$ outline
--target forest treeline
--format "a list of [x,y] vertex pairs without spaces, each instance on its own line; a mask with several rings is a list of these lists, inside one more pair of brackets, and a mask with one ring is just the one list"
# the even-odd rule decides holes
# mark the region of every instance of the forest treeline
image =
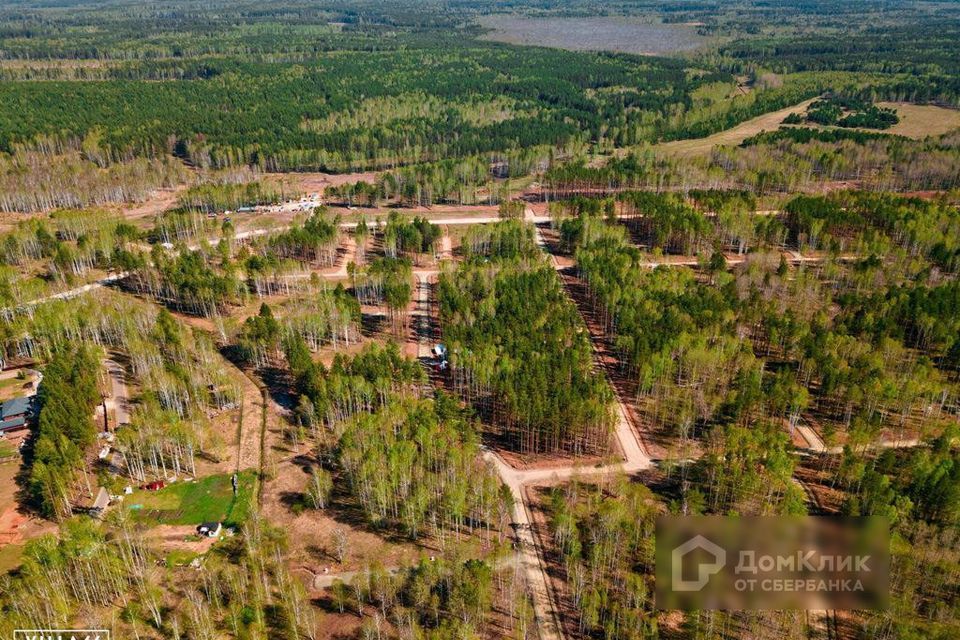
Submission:
[[[815,268],[791,269],[779,255],[761,249],[728,274],[723,258],[703,261],[707,276],[679,267],[651,269],[644,265],[644,255],[627,241],[624,229],[593,217],[585,220],[576,251],[578,272],[624,363],[630,367],[641,399],[651,396],[649,420],[683,433],[716,423],[783,418],[791,430],[804,415],[821,423],[828,438],[845,431],[852,442],[869,443],[885,431],[898,434],[910,429],[938,431],[956,413],[956,342],[951,336],[955,324],[950,311],[956,282],[938,276],[938,270],[955,271],[956,208],[915,200],[859,193],[820,198],[799,198],[787,206],[786,227],[791,230],[790,241],[862,257],[855,262],[829,261]],[[871,289],[863,284],[881,276],[885,284]]]
[[[729,7],[628,5],[619,8],[628,13],[658,11],[668,23],[688,15],[702,33],[723,36],[717,45],[686,60],[511,46],[484,41],[474,18],[497,8],[484,2],[466,2],[432,13],[412,3],[305,6],[294,0],[252,13],[218,1],[216,18],[183,6],[126,13],[115,7],[88,7],[78,15],[60,7],[25,6],[0,15],[0,56],[12,62],[0,67],[0,152],[1,210],[22,211],[142,200],[151,190],[185,180],[191,169],[250,167],[271,171],[320,171],[391,170],[390,177],[356,193],[340,188],[345,202],[397,200],[411,204],[496,202],[506,198],[502,178],[542,172],[558,157],[707,135],[829,91],[867,102],[880,99],[957,103],[957,81],[949,40],[957,25],[904,7],[876,13],[875,7],[761,7],[738,1],[739,25]],[[748,179],[759,191],[797,182],[796,172],[751,167]],[[889,124],[892,116],[871,105],[838,119],[849,125]],[[785,31],[772,36],[759,31],[763,14],[786,20]],[[844,16],[871,16],[872,37],[858,31]],[[550,4],[541,8],[546,14],[581,15],[587,10]],[[800,28],[812,19],[829,26],[830,34],[811,34]],[[925,181],[935,189],[956,172],[946,171]],[[271,199],[228,197],[214,207]],[[919,43],[908,53],[897,38]],[[943,30],[927,34],[925,21]],[[851,41],[864,46],[852,56]],[[870,164],[882,168],[889,157]],[[881,180],[880,188],[899,188]]]
[[[226,443],[209,428],[211,416],[235,406],[240,396],[239,386],[207,334],[196,333],[179,324],[170,313],[114,293],[83,297],[51,301],[2,322],[3,349],[7,358],[35,358],[59,363],[52,371],[50,391],[60,390],[66,399],[50,407],[67,406],[67,411],[53,409],[49,416],[56,428],[48,444],[37,445],[33,466],[38,498],[49,503],[51,516],[67,517],[76,498],[90,490],[88,484],[70,473],[69,463],[81,464],[81,456],[94,437],[93,407],[100,402],[99,377],[103,368],[94,346],[108,350],[122,349],[128,360],[131,374],[138,387],[138,402],[131,411],[130,424],[119,426],[114,444],[120,459],[118,466],[129,480],[138,483],[150,478],[196,473],[196,459],[201,453],[222,454]],[[43,466],[67,465],[63,474],[44,474]],[[49,476],[55,484],[48,488],[41,480]],[[95,385],[93,396],[84,393],[91,383]],[[47,498],[47,494],[63,500],[63,505]]]
[[44,370],[44,377],[37,395],[38,423],[37,436],[33,446],[29,485],[32,498],[44,515],[60,519],[72,514],[73,494],[78,477],[85,472],[85,451],[96,440],[96,429],[93,422],[93,410],[100,399],[97,374],[100,364],[98,351],[83,344],[58,352]]
[[565,198],[575,195],[593,195],[627,189],[666,191],[701,189],[719,189],[749,190],[758,195],[783,195],[800,192],[820,192],[837,181],[874,191],[952,190],[960,187],[960,136],[953,132],[934,139],[912,140],[884,134],[838,131],[813,132],[805,128],[787,128],[756,135],[737,147],[717,147],[706,157],[676,158],[648,148],[609,160],[602,166],[593,166],[581,161],[556,164],[546,171],[543,182],[544,189],[550,198]]
[[433,398],[425,397],[425,373],[418,362],[403,357],[396,343],[369,345],[352,358],[338,354],[329,368],[311,359],[309,349],[301,337],[294,335],[285,341],[285,354],[297,395],[296,420],[308,435],[324,465],[315,474],[337,473],[370,522],[376,526],[400,528],[412,539],[431,534],[442,540],[448,535],[500,530],[509,514],[509,493],[504,493],[496,476],[479,457],[479,437],[475,423],[453,399],[439,391]]
[[[101,150],[99,155],[114,162],[173,154],[199,167],[223,167],[247,164],[270,170],[314,170],[345,171],[369,167],[383,168],[544,145],[561,148],[581,138],[594,139],[609,136],[623,144],[647,138],[666,125],[671,106],[683,103],[685,94],[715,77],[686,74],[683,63],[662,59],[639,60],[611,55],[522,49],[475,42],[453,50],[423,46],[397,52],[387,51],[351,56],[331,56],[299,65],[229,62],[230,72],[208,78],[162,82],[127,80],[79,82],[5,83],[0,95],[4,118],[0,118],[0,149],[10,152],[15,144],[32,142],[41,135],[80,140]],[[378,119],[333,128],[311,124],[339,115],[347,123],[361,93],[368,100],[378,100]],[[443,97],[427,114],[403,111],[402,106],[422,94]],[[506,109],[498,102],[505,98],[516,106]],[[482,115],[484,109],[497,113],[496,117]],[[598,90],[622,86],[617,92]]]
[[592,348],[577,310],[565,292],[556,272],[543,258],[534,240],[532,228],[515,219],[480,229],[464,240],[469,259],[453,273],[442,273],[438,287],[440,321],[456,389],[469,402],[475,404],[491,423],[501,429],[506,445],[522,452],[606,452],[613,423],[613,394],[603,377],[592,370]]
[[155,189],[172,187],[189,179],[189,172],[180,161],[169,156],[131,158],[102,167],[71,147],[74,143],[57,141],[49,145],[57,149],[66,146],[64,150],[48,150],[42,141],[34,141],[29,147],[19,148],[11,153],[0,154],[0,212],[30,212],[54,209],[99,206],[111,203],[131,203],[145,200]]

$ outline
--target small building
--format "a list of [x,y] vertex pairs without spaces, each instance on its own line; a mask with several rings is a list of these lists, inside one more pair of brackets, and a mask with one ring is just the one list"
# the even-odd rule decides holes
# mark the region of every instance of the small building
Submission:
[[222,525],[218,522],[208,522],[200,524],[197,528],[198,534],[210,538],[214,538],[219,537],[222,531]]
[[0,403],[0,434],[4,434],[20,431],[26,429],[29,421],[33,414],[33,396],[14,398]]

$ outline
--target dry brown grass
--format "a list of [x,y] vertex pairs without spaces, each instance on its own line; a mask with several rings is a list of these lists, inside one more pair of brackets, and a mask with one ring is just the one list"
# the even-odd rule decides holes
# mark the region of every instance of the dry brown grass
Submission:
[[790,107],[776,111],[767,113],[742,123],[732,128],[725,130],[704,138],[674,141],[655,145],[654,150],[663,152],[680,157],[690,157],[707,154],[717,145],[737,145],[750,137],[765,131],[776,130],[787,115],[794,112],[803,112],[814,101],[811,99]]
[[938,136],[960,127],[960,110],[931,105],[922,105],[894,102],[882,102],[877,105],[896,109],[900,122],[884,132],[918,139],[922,139],[928,136]]
[[[674,141],[656,145],[654,149],[674,156],[686,158],[708,154],[715,146],[730,146],[739,144],[748,138],[764,131],[772,131],[777,129],[785,117],[791,113],[803,113],[814,100],[808,100],[794,106],[765,114],[729,129],[704,138]],[[878,106],[895,108],[902,121],[884,132],[916,139],[922,139],[928,136],[938,136],[960,127],[960,110],[941,107],[933,105],[922,105],[894,102],[880,102]]]

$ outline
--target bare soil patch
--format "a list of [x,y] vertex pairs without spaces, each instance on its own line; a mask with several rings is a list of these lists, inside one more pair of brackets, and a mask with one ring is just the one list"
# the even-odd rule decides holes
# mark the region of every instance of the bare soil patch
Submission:
[[176,206],[181,193],[187,189],[188,185],[182,184],[175,187],[158,189],[147,199],[139,203],[120,205],[115,205],[109,209],[114,210],[129,222],[138,223],[138,226],[147,227],[152,225],[154,217],[163,212]]
[[196,534],[196,528],[192,525],[159,525],[150,529],[147,539],[154,544],[162,551],[185,551],[198,554],[206,553],[216,542],[216,538],[201,537]]
[[297,191],[309,196],[315,193],[322,197],[324,190],[328,187],[354,183],[362,181],[374,184],[382,172],[370,172],[363,172],[336,174],[317,172],[293,173],[274,173],[266,174],[266,177],[277,179],[290,186],[292,190]]
[[14,461],[0,464],[0,570],[14,566],[18,561],[22,548],[22,543],[39,536],[56,530],[56,524],[36,517],[18,502],[19,486],[16,480],[21,468],[20,457]]

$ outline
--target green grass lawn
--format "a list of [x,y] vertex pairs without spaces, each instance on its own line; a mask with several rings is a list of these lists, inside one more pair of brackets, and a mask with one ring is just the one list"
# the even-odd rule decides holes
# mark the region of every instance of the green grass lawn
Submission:
[[2,553],[0,553],[0,575],[4,575],[8,572],[20,566],[25,546],[24,542],[16,544],[9,544],[3,547]]
[[0,379],[0,400],[5,401],[12,398],[24,395],[28,392],[25,388],[32,379],[32,375],[22,379],[15,376],[11,377]]
[[0,458],[4,458],[18,453],[17,447],[10,442],[5,440],[0,440]]
[[226,525],[237,525],[242,523],[248,515],[256,481],[256,471],[246,470],[239,474],[239,488],[237,496],[232,495],[231,474],[222,474],[204,477],[191,482],[178,482],[155,492],[139,490],[126,498],[124,503],[134,519],[140,522],[158,524],[199,524],[203,522],[222,522]]

